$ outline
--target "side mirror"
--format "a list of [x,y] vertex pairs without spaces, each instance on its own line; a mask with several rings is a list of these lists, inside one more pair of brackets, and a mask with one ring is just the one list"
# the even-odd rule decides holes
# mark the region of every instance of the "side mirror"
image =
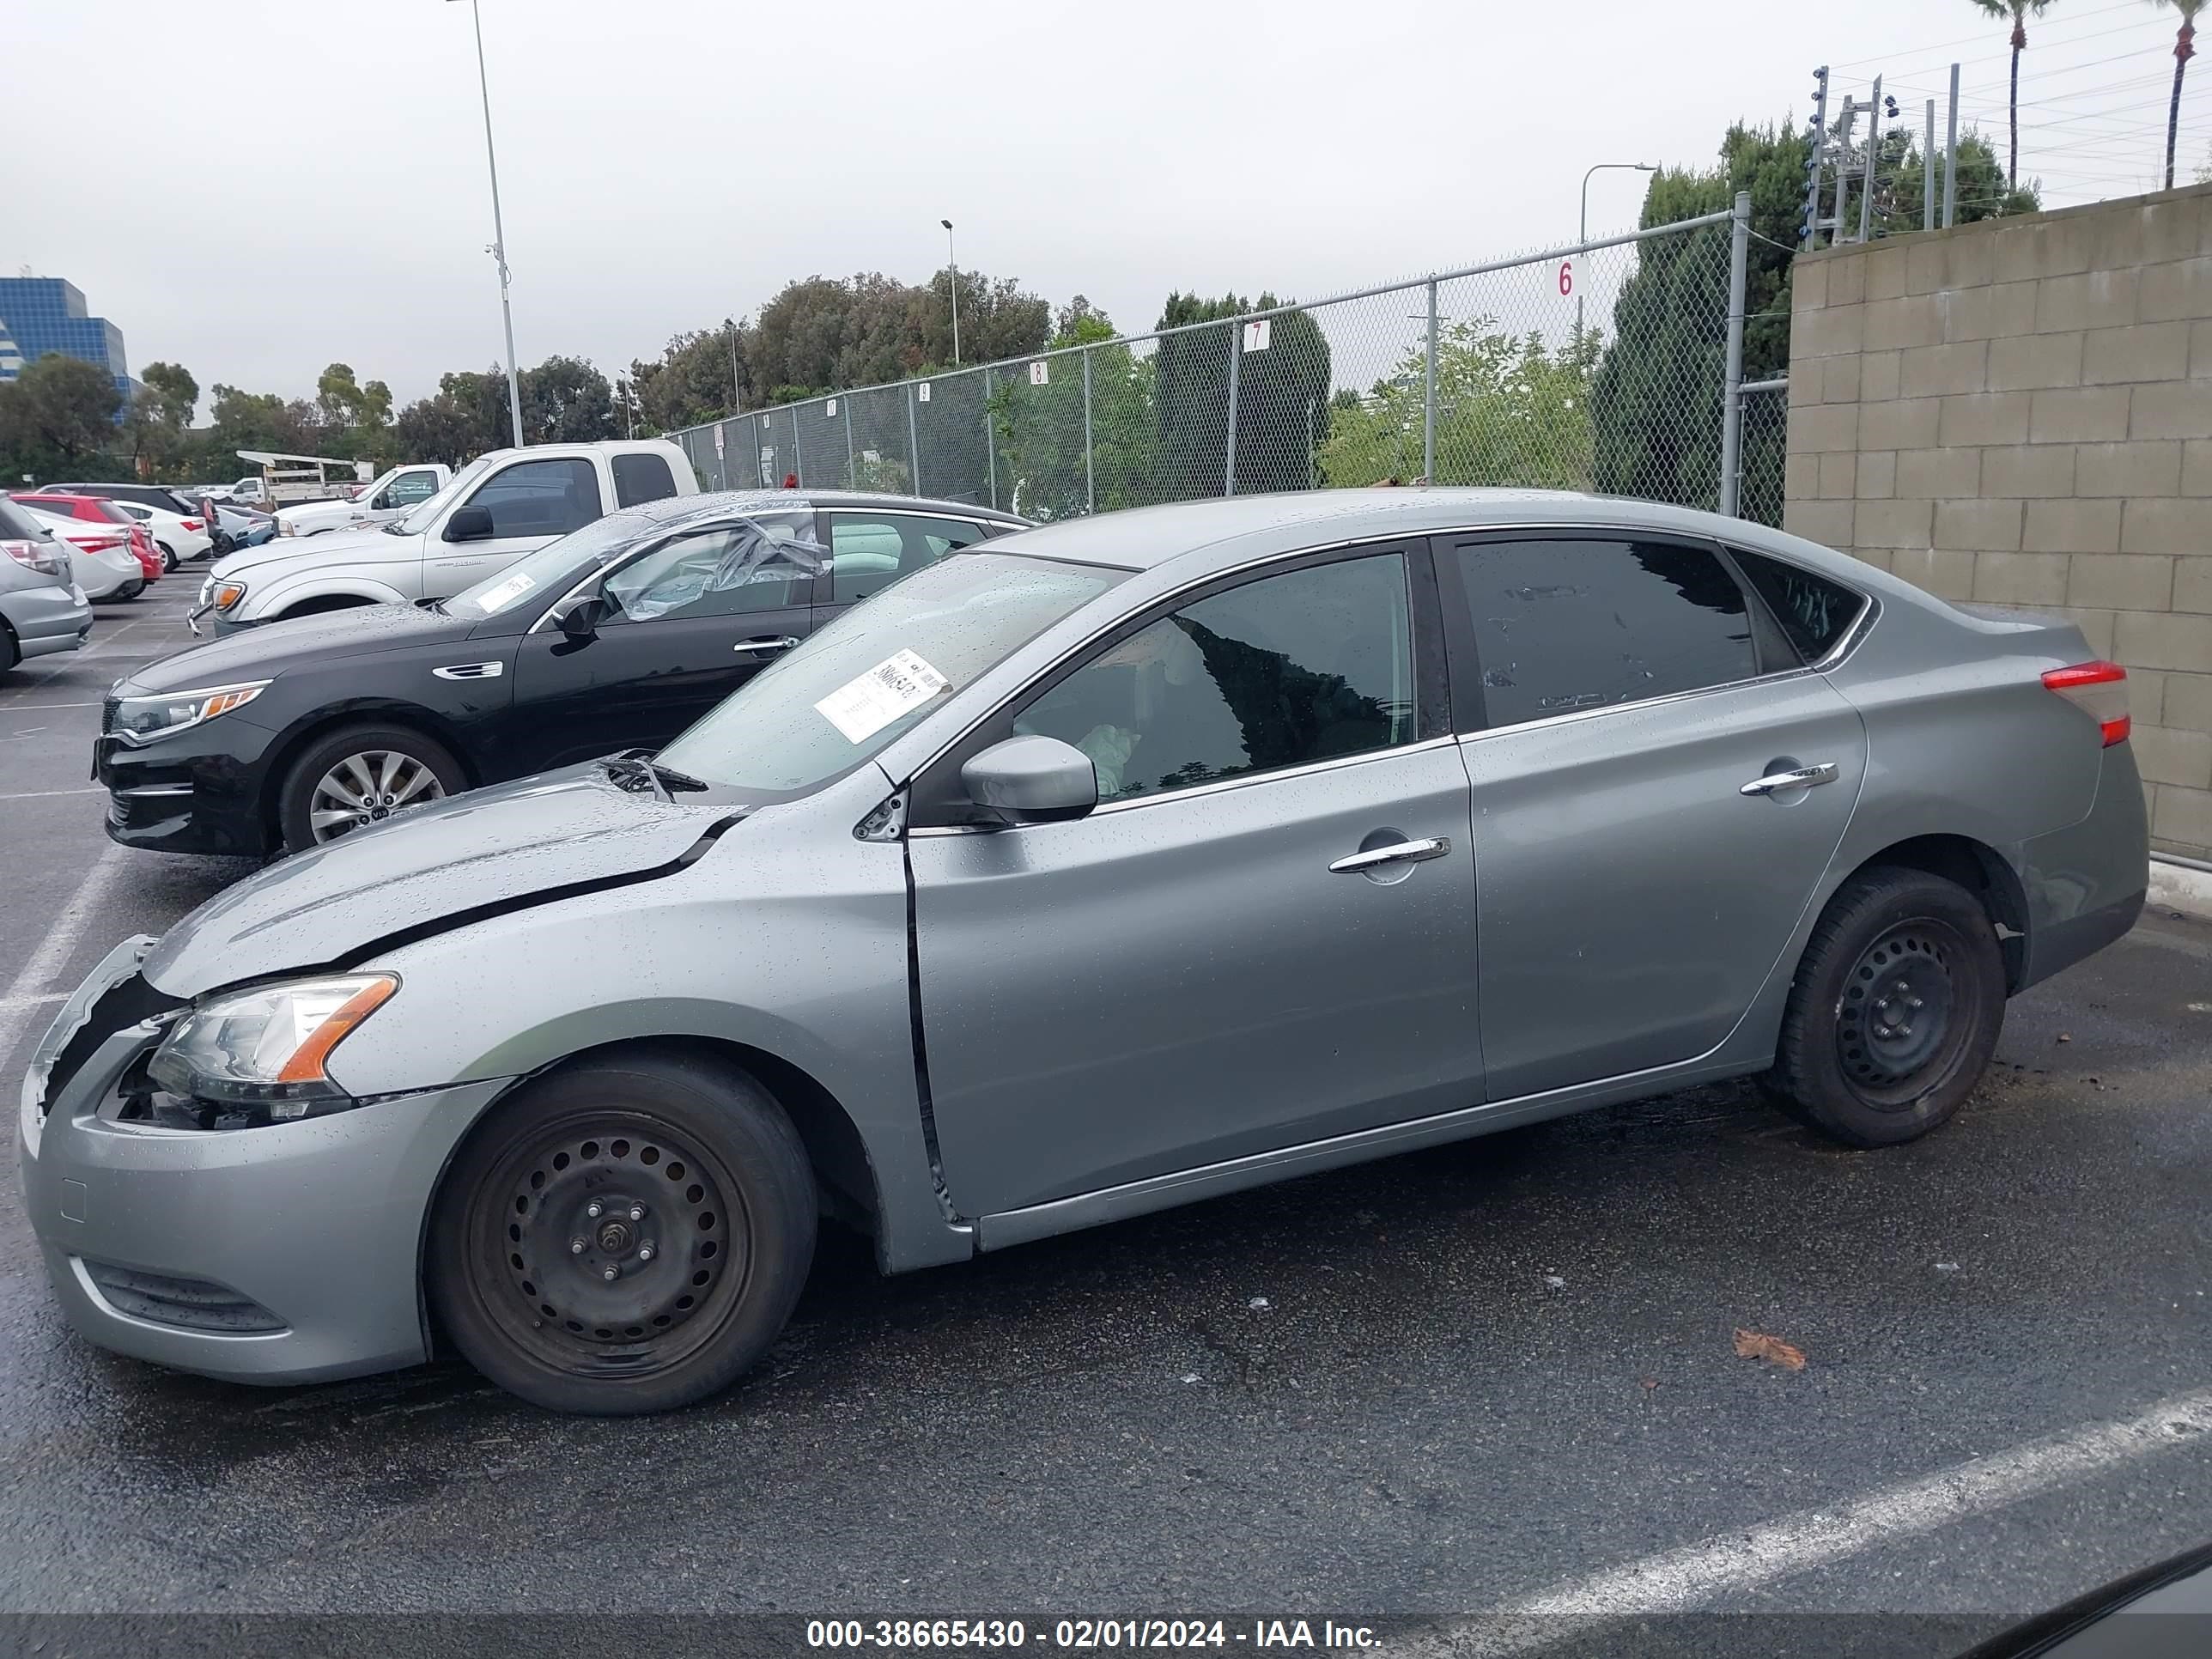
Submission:
[[372,510],[386,510],[393,506],[391,489],[380,492],[368,504]]
[[607,600],[597,595],[586,595],[571,601],[556,617],[556,623],[561,632],[571,641],[580,641],[592,637],[609,613]]
[[962,780],[971,800],[1011,825],[1076,819],[1089,814],[1098,803],[1097,774],[1091,758],[1069,743],[1042,735],[1021,735],[1000,743],[971,757],[962,768]]
[[468,505],[456,507],[447,519],[442,538],[449,543],[489,538],[495,535],[495,526],[490,509],[481,506]]

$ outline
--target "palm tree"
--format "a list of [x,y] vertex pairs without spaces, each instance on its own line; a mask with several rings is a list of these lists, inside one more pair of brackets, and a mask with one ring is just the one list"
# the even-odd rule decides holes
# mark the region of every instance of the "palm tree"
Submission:
[[2017,116],[2020,56],[2028,42],[2024,21],[2028,15],[2042,16],[2054,0],[1972,0],[1979,10],[1993,17],[2010,17],[2014,25],[2010,38],[2011,54],[2008,116],[2010,144],[2007,179],[2008,189],[2017,186],[2018,136]]
[[2174,52],[2176,62],[2169,111],[2169,121],[2166,157],[2165,189],[2174,188],[2175,153],[2181,94],[2186,64],[2193,55],[2193,21],[2206,0],[2153,0],[2154,4],[2171,4],[2181,17]]

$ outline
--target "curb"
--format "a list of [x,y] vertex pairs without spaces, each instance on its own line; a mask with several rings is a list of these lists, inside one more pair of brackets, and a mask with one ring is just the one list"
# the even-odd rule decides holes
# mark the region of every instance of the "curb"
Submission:
[[2150,862],[2147,902],[2164,906],[2198,919],[2212,920],[2212,872],[2164,860],[2154,855]]

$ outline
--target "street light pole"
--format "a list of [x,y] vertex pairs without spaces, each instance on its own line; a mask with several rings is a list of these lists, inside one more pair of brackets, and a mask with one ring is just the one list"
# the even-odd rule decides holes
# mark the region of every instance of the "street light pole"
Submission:
[[957,368],[961,361],[957,307],[957,258],[954,254],[953,222],[948,218],[940,221],[948,235],[948,262],[951,276],[952,343],[953,346],[953,366]]
[[[1596,171],[1613,169],[1651,173],[1658,170],[1655,164],[1636,163],[1596,163],[1586,171],[1581,185],[1581,204],[1577,246],[1588,242],[1587,214],[1588,189],[1590,179]],[[1580,337],[1583,328],[1583,302],[1581,283],[1577,283],[1576,334]]]
[[474,26],[486,136],[488,164],[495,222],[495,241],[487,251],[494,255],[498,271],[504,324],[513,442],[517,448],[525,445],[509,291],[509,270],[504,250],[504,240],[491,117],[478,0],[470,0]]

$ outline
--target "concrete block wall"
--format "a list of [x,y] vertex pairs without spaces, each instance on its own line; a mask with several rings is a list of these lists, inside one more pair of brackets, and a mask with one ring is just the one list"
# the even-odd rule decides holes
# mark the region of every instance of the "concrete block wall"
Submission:
[[2130,668],[2136,758],[2145,781],[2155,848],[2212,859],[2212,185],[1805,254],[1795,262],[1785,527],[1893,571],[1945,598],[2059,610],[2080,623],[2093,648]]

